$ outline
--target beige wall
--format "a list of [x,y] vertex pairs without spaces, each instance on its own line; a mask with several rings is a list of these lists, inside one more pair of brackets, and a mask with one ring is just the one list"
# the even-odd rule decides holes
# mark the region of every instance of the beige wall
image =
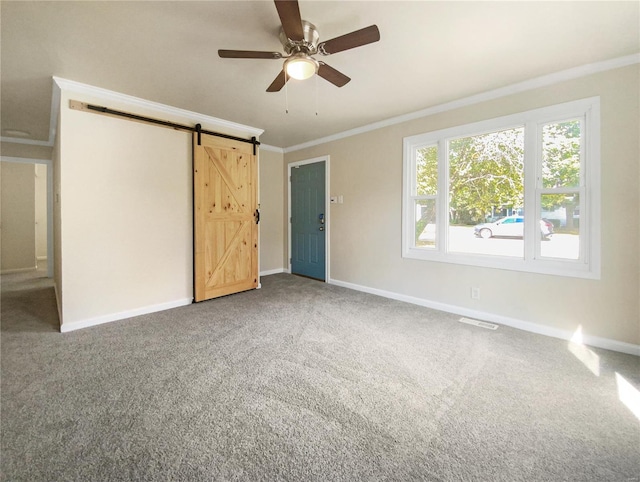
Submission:
[[[185,132],[69,109],[69,99],[95,103],[130,112],[184,123],[169,113],[146,112],[143,107],[120,104],[116,101],[93,98],[87,94],[73,94],[62,91],[59,130],[54,153],[54,198],[56,258],[56,279],[63,331],[86,325],[187,303],[192,299],[192,195],[191,134]],[[264,151],[260,155],[261,242],[261,271],[282,268],[282,154]],[[220,130],[203,123],[203,129]]]
[[[493,314],[572,333],[580,327],[585,335],[634,344],[640,343],[640,307],[638,298],[640,269],[638,221],[640,217],[638,191],[640,149],[638,144],[639,120],[639,67],[636,65],[465,107],[285,154],[285,165],[297,161],[330,154],[331,164],[330,195],[344,195],[344,204],[331,204],[331,279],[471,310]],[[403,137],[593,96],[601,96],[602,150],[602,275],[599,281],[406,259],[401,258],[402,148]],[[470,300],[470,286],[481,287],[482,300]]]
[[260,210],[261,214],[260,231],[260,272],[271,272],[283,269],[283,254],[282,247],[284,243],[282,207],[284,202],[284,180],[282,173],[284,162],[284,154],[264,149],[260,149],[259,159]]
[[47,172],[48,168],[46,164],[35,164],[35,214],[36,258],[39,260],[45,260],[47,257]]
[[35,169],[34,164],[9,162],[2,161],[0,165],[1,189],[1,241],[1,272],[31,269],[35,268],[36,257],[35,228]]
[[0,152],[2,156],[13,157],[18,157],[36,159],[41,159],[50,160],[52,157],[52,147],[44,146],[40,146],[25,144],[5,142],[0,142]]

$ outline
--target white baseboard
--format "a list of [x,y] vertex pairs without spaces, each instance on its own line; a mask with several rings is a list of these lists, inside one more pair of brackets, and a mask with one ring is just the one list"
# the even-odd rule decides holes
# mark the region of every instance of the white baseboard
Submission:
[[[573,332],[513,318],[429,300],[365,286],[330,278],[329,283],[339,286],[388,298],[406,302],[430,308],[480,320],[487,321],[508,326],[526,331],[553,337],[569,341],[575,336]],[[633,344],[605,338],[583,334],[582,342],[587,345],[624,353],[640,356],[640,345]]]
[[266,276],[274,274],[277,274],[285,272],[283,268],[276,268],[278,269],[274,269],[262,271],[259,273],[261,277],[262,276]]
[[151,313],[162,311],[192,304],[192,298],[186,298],[170,302],[162,303],[116,313],[101,316],[85,320],[69,323],[62,323],[60,329],[62,333],[68,332],[97,325],[111,322]]

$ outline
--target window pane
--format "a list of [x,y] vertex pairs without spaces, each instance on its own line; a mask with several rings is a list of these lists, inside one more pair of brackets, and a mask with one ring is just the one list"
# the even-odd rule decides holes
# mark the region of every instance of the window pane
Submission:
[[579,193],[571,194],[543,194],[540,199],[542,210],[542,223],[547,222],[553,224],[553,233],[548,242],[541,243],[541,256],[548,257],[566,259],[579,259],[580,253],[580,228]]
[[600,279],[601,256],[599,247],[600,179],[600,99],[593,97],[428,132],[403,138],[402,256],[407,258],[592,279]]
[[580,168],[581,162],[580,158],[581,128],[580,120],[572,120],[565,122],[549,124],[543,127],[542,150],[543,154],[542,173],[543,188],[579,187],[580,183]]
[[[478,254],[523,257],[524,252],[522,208],[524,200],[524,128],[520,127],[476,136],[453,139],[449,142],[449,166],[450,188],[449,221],[449,251]],[[483,229],[479,225],[489,223]]]
[[417,195],[436,195],[437,191],[437,174],[438,170],[437,159],[437,146],[428,146],[416,150],[416,185]]
[[423,199],[415,201],[415,246],[420,247],[435,248],[436,226],[436,199]]
[[497,212],[506,209],[516,209],[522,207],[524,190],[524,128],[517,128],[476,136],[454,139],[449,142],[450,207],[450,221],[455,224],[473,224],[485,221],[487,216],[495,216]]

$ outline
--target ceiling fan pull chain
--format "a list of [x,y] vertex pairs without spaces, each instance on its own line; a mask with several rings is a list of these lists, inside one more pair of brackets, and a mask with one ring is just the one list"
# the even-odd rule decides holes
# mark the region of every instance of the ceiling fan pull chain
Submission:
[[316,73],[315,78],[315,115],[318,116],[318,76]]
[[288,106],[288,95],[287,76],[286,69],[284,70],[285,76],[285,82],[284,86],[285,90],[285,113],[287,114],[289,113]]

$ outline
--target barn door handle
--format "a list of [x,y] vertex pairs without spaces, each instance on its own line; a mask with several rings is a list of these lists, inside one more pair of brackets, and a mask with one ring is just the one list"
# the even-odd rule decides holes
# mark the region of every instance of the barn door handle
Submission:
[[260,213],[258,209],[256,209],[255,214],[255,220],[256,224],[259,224],[260,220]]

